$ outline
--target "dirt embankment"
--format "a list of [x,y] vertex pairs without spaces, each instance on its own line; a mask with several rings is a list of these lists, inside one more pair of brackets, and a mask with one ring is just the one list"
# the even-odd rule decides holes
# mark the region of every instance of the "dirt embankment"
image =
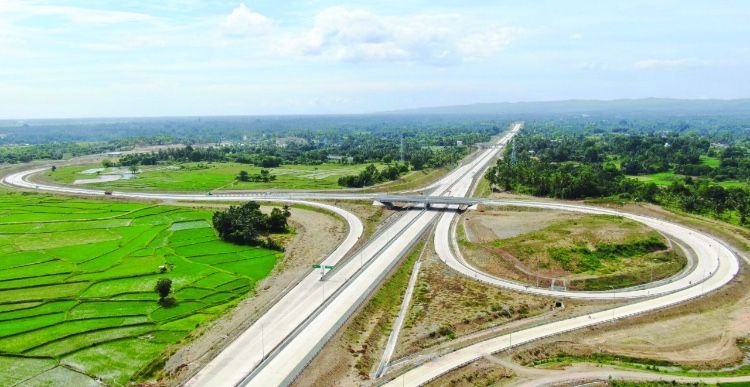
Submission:
[[[747,285],[750,275],[744,262],[741,273],[732,283],[705,297],[661,311],[622,321],[615,324],[609,324],[574,332],[528,345],[517,351],[514,358],[521,363],[527,363],[563,353],[586,356],[596,353],[605,353],[659,361],[666,361],[687,367],[703,369],[714,369],[736,365],[745,355],[737,345],[737,340],[750,337],[750,289]],[[673,220],[717,235],[742,252],[747,245],[746,230],[737,233],[736,227],[701,218],[679,216],[654,206],[627,205],[626,209],[631,212]]]
[[444,375],[424,385],[427,387],[479,386],[494,386],[508,381],[515,376],[514,371],[497,362],[495,358],[488,356],[467,365],[455,371]]
[[525,364],[555,356],[562,353],[579,356],[585,356],[597,353],[613,354],[658,361],[667,361],[683,366],[704,369],[715,369],[734,365],[743,359],[744,355],[737,345],[737,340],[750,336],[750,291],[747,287],[748,275],[746,270],[730,285],[704,298],[658,312],[611,324],[586,329],[544,340],[523,347],[515,353],[514,360]]
[[485,285],[457,273],[447,267],[434,254],[423,265],[409,312],[394,355],[394,359],[419,352],[426,349],[468,334],[484,329],[531,317],[552,310],[554,300],[548,298],[513,292]]
[[178,349],[166,362],[161,380],[157,384],[168,385],[178,385],[186,381],[191,374],[209,361],[255,320],[263,309],[274,302],[280,294],[308,272],[313,263],[321,260],[337,247],[347,234],[347,227],[343,220],[328,214],[307,209],[293,208],[290,220],[297,233],[286,245],[286,251],[283,261],[279,262],[271,275],[258,284],[256,295],[241,301],[236,307],[219,319],[193,332],[190,343]]

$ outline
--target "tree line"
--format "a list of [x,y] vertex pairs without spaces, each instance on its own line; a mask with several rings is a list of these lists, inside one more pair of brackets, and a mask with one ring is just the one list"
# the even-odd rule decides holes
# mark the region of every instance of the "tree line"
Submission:
[[338,184],[345,187],[353,188],[357,188],[369,186],[383,182],[395,180],[399,178],[401,174],[407,172],[409,169],[406,164],[397,163],[395,164],[386,166],[380,170],[373,164],[368,165],[367,167],[358,174],[343,176],[338,179]]
[[[561,136],[559,131],[521,133],[505,151],[505,157],[487,171],[486,178],[494,189],[562,199],[609,198],[650,202],[692,213],[707,215],[747,226],[750,218],[750,192],[747,185],[724,187],[717,183],[716,175],[742,170],[746,152],[737,152],[731,147],[710,151],[710,144],[703,139],[688,135],[674,134],[656,135],[648,133],[624,135],[606,132],[591,137],[572,130]],[[670,171],[683,174],[668,186],[660,187],[653,183],[630,177],[648,171]],[[713,167],[700,163],[701,156],[718,155],[719,165]],[[699,165],[710,170],[693,176],[684,169]],[[635,171],[632,163],[636,163],[640,166]],[[735,163],[724,160],[740,160]]]

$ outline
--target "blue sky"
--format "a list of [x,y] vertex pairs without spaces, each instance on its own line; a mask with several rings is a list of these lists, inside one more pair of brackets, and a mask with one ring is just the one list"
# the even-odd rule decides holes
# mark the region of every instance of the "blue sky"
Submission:
[[750,98],[750,2],[746,1],[432,1],[274,1],[174,0],[62,1],[0,0],[0,118],[321,113],[350,113],[483,102],[660,97],[693,98]]

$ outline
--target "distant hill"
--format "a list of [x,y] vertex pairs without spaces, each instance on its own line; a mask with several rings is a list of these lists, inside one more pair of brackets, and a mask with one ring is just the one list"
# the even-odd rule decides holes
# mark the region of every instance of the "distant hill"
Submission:
[[542,114],[622,114],[688,116],[705,115],[733,115],[750,116],[750,99],[720,100],[715,99],[695,100],[649,98],[645,99],[589,100],[574,100],[531,102],[481,103],[466,105],[418,108],[383,112],[376,114],[393,115],[428,115],[432,114],[455,115],[512,115],[527,114],[533,115]]

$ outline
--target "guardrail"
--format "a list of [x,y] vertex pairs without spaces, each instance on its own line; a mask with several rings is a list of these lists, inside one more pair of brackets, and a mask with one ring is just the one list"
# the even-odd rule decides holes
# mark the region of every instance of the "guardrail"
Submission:
[[[269,361],[275,357],[305,328],[327,307],[331,304],[336,297],[347,288],[349,284],[368,268],[383,251],[392,245],[395,238],[392,238],[365,264],[358,269],[350,277],[345,280],[343,284],[326,298],[324,302],[320,305],[288,335],[279,343],[271,349],[263,360],[247,375],[239,382],[234,386],[246,386],[260,371],[266,367]],[[301,363],[296,366],[293,371],[285,380],[283,385],[290,385],[298,375],[320,351],[324,345],[360,305],[364,297],[368,297],[371,292],[378,286],[384,277],[391,271],[394,264],[400,261],[400,259],[395,261],[384,273],[379,276],[375,282],[362,294],[353,307],[346,311],[340,320],[335,323],[333,327],[315,347],[315,350],[307,354]],[[427,211],[423,211],[407,224],[407,228],[419,219]],[[424,229],[418,237],[413,240],[407,247],[406,251],[412,248],[415,242],[421,238]]]

